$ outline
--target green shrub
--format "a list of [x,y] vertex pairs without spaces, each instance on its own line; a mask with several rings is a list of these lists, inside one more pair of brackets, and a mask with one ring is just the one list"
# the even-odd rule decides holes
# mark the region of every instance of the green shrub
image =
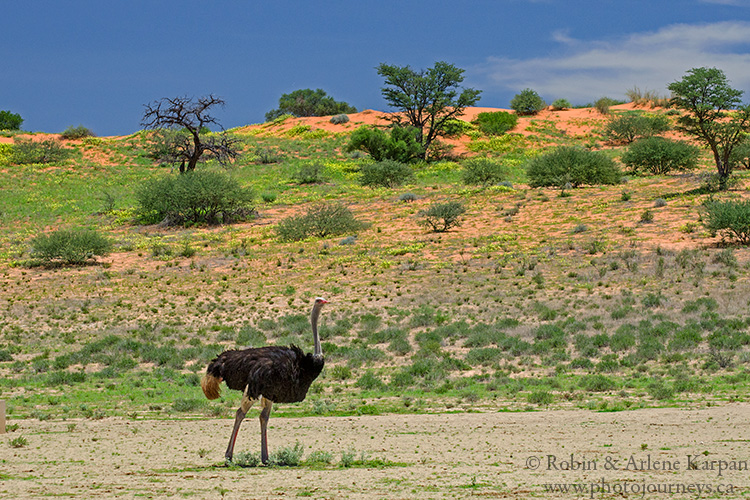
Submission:
[[730,200],[722,201],[709,198],[703,204],[703,209],[702,220],[705,228],[713,234],[719,233],[730,238],[734,238],[744,245],[750,244],[750,200],[736,201]]
[[534,115],[546,107],[546,104],[536,91],[529,88],[527,88],[516,94],[510,102],[510,107],[519,115]]
[[141,184],[136,191],[136,198],[139,205],[137,210],[139,218],[145,224],[161,223],[166,225],[215,224],[225,224],[250,217],[254,209],[252,204],[253,194],[250,189],[241,187],[238,181],[225,172],[205,169],[201,169],[182,174],[164,176],[150,179]]
[[556,99],[552,104],[552,109],[557,111],[567,109],[571,107],[571,103],[566,99]]
[[288,446],[282,447],[270,453],[269,458],[269,465],[274,466],[298,466],[301,462],[304,451],[304,447],[300,441],[296,441],[294,446]]
[[530,161],[527,167],[527,172],[530,186],[535,187],[549,186],[563,188],[569,184],[573,187],[584,185],[617,184],[621,181],[621,172],[613,160],[601,152],[594,152],[580,147],[562,146],[554,149],[548,153],[536,157]]
[[13,145],[9,144],[0,143],[0,165],[5,164],[9,162],[12,155]]
[[623,102],[606,97],[600,97],[594,104],[594,108],[602,114],[606,115],[610,113],[609,107],[617,104],[621,104]]
[[467,160],[462,163],[463,168],[462,179],[465,184],[474,185],[486,185],[497,184],[508,179],[509,169],[503,165],[500,161],[487,158],[482,158],[478,157]]
[[357,112],[356,108],[343,101],[336,101],[323,90],[319,89],[314,90],[309,89],[299,89],[287,94],[283,94],[279,99],[279,108],[272,110],[265,114],[266,121],[274,121],[288,114],[299,117],[316,116],[326,116],[353,113]]
[[653,398],[657,400],[664,400],[671,399],[674,395],[674,389],[667,385],[665,385],[663,381],[658,378],[650,383],[647,388],[649,395]]
[[641,137],[650,137],[667,131],[671,129],[671,125],[669,119],[664,115],[645,115],[640,113],[630,112],[619,114],[610,119],[605,128],[604,135],[607,139],[626,143],[630,143]]
[[479,113],[476,118],[471,122],[478,126],[480,131],[486,135],[501,135],[514,128],[518,121],[518,116],[504,111],[499,111],[497,112],[487,112]]
[[294,176],[294,180],[299,184],[317,184],[323,182],[322,172],[324,168],[323,164],[317,163],[303,165],[298,169]]
[[59,140],[53,139],[47,139],[40,141],[35,141],[25,138],[15,137],[12,152],[10,156],[10,162],[18,165],[40,163],[38,164],[56,163],[61,162],[69,158],[71,154],[71,150],[63,147]]
[[59,230],[46,234],[39,235],[31,241],[33,258],[38,259],[45,265],[56,264],[79,265],[87,263],[97,256],[105,256],[110,252],[112,245],[111,241],[94,230],[79,229]]
[[418,130],[412,127],[392,127],[389,134],[380,129],[364,126],[354,131],[345,149],[349,152],[357,150],[366,152],[377,162],[385,160],[391,160],[403,163],[408,163],[421,157],[424,153],[424,149],[418,139]]
[[361,176],[359,181],[362,186],[394,188],[412,180],[414,177],[414,173],[411,167],[403,163],[391,160],[383,160],[373,163],[364,165],[361,169]]
[[22,117],[18,114],[7,110],[0,110],[0,130],[19,130],[23,121]]
[[442,135],[446,137],[459,137],[466,134],[471,131],[476,129],[473,125],[465,121],[459,119],[453,118],[449,118],[444,124],[442,131]]
[[581,382],[580,384],[583,389],[590,392],[605,392],[613,390],[617,387],[616,383],[609,377],[599,374],[593,375],[586,375],[581,378]]
[[299,241],[311,237],[317,237],[322,238],[352,232],[356,232],[363,228],[364,224],[356,219],[351,211],[346,207],[337,203],[320,203],[308,209],[305,213],[285,218],[279,222],[276,228],[277,234],[282,241]]
[[320,465],[331,464],[333,460],[333,455],[331,452],[324,450],[314,450],[308,457],[305,461],[305,464],[314,465]]
[[410,192],[406,192],[399,196],[398,201],[403,202],[412,202],[417,200],[418,198],[416,194]]
[[621,327],[610,337],[610,341],[609,343],[611,350],[615,352],[628,350],[636,345],[636,341],[635,334],[629,329],[625,327]]
[[231,464],[236,466],[243,467],[256,467],[261,465],[261,461],[260,452],[255,452],[245,451],[241,452],[235,453],[232,459]]
[[348,123],[350,120],[347,114],[338,114],[333,116],[332,116],[330,120],[330,123],[335,124],[341,124]]
[[82,125],[76,127],[70,126],[63,131],[60,135],[62,139],[66,140],[70,140],[81,139],[85,137],[91,137],[96,135],[90,130]]
[[385,385],[380,378],[380,377],[373,373],[372,370],[368,370],[356,381],[355,386],[363,390],[381,390],[385,388]]
[[554,396],[546,390],[535,390],[528,395],[527,400],[530,404],[534,404],[542,406],[548,405],[554,402]]
[[454,227],[459,226],[461,217],[466,211],[465,206],[460,202],[453,201],[453,202],[440,203],[431,205],[427,210],[423,210],[417,213],[419,218],[418,224],[428,228],[435,232],[445,232]]
[[186,413],[193,413],[198,411],[204,409],[206,405],[206,401],[204,399],[190,398],[176,398],[172,404],[173,409],[175,412]]
[[633,173],[644,172],[657,175],[661,175],[676,171],[681,171],[693,169],[697,167],[700,151],[698,147],[681,141],[674,141],[660,137],[648,137],[634,142],[622,156],[622,161]]

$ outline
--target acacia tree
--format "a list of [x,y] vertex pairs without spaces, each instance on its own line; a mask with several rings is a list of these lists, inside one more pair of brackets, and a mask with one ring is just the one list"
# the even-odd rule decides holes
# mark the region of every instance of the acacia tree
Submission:
[[668,88],[673,94],[670,104],[687,112],[678,119],[678,129],[706,143],[712,152],[717,169],[720,189],[725,189],[735,161],[732,154],[734,148],[742,142],[746,134],[750,132],[750,105],[743,105],[741,101],[743,91],[731,88],[724,73],[721,69],[701,67],[692,69],[679,81],[671,83]]
[[408,66],[401,67],[382,63],[377,67],[378,74],[385,78],[386,87],[381,88],[383,97],[392,106],[400,110],[403,114],[393,114],[388,118],[398,126],[405,123],[417,129],[417,138],[424,150],[421,157],[426,160],[428,149],[435,139],[443,134],[448,120],[462,115],[465,108],[478,102],[481,91],[470,88],[460,88],[459,84],[464,80],[463,73],[465,71],[445,62],[436,62],[433,68],[416,72]]
[[[226,134],[216,118],[209,113],[212,107],[225,105],[224,100],[213,95],[209,95],[195,99],[186,97],[166,98],[145,105],[145,111],[141,125],[148,129],[173,131],[164,136],[163,151],[165,159],[173,163],[181,161],[180,172],[193,171],[202,155],[209,152],[222,166],[235,159],[239,153],[238,142]],[[217,125],[223,130],[219,135],[207,135],[208,125]]]

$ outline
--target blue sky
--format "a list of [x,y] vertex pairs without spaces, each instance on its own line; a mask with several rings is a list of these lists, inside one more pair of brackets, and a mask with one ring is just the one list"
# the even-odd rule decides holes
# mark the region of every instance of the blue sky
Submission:
[[382,62],[422,69],[444,60],[466,70],[464,85],[483,90],[480,106],[507,107],[511,98],[522,89],[532,87],[548,101],[563,97],[578,105],[606,96],[620,98],[633,86],[666,94],[666,85],[681,78],[691,67],[714,66],[723,69],[734,87],[746,91],[745,101],[750,101],[750,0],[686,0],[580,1],[560,0],[374,1],[336,0],[324,1],[134,0],[118,2],[75,0],[3,1],[0,35],[0,108],[22,114],[24,130],[59,132],[71,125],[85,125],[99,135],[127,134],[139,130],[144,104],[163,97],[214,94],[226,99],[226,107],[216,113],[226,128],[261,122],[267,110],[277,107],[279,95],[301,88],[321,88],[336,99],[346,101],[360,109],[389,110],[380,93],[383,81],[374,68]]

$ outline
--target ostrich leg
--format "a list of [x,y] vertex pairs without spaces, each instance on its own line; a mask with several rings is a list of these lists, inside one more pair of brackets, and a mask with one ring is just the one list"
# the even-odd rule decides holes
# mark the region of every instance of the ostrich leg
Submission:
[[242,399],[240,408],[237,411],[233,429],[225,455],[226,460],[232,461],[231,460],[233,456],[233,451],[237,435],[241,424],[248,410],[251,408],[255,401],[255,399],[250,399],[247,395],[247,391],[245,391]]
[[269,455],[268,453],[267,440],[267,424],[270,417],[273,402],[262,396],[261,401],[262,409],[260,414],[261,436],[261,459],[263,464],[267,464]]

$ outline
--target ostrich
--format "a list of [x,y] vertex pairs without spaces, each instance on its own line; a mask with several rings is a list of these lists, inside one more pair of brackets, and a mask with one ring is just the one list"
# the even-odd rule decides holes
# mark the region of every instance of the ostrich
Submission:
[[270,346],[240,350],[229,350],[222,353],[209,364],[202,381],[202,389],[208,399],[217,399],[221,393],[219,385],[223,379],[229,389],[244,391],[240,407],[237,411],[231,436],[225,455],[226,460],[231,461],[235,442],[241,424],[251,406],[259,399],[262,407],[260,415],[261,435],[261,460],[265,465],[268,461],[267,436],[267,426],[273,403],[290,403],[303,401],[311,384],[320,374],[324,365],[321,345],[317,330],[317,322],[321,309],[328,301],[320,297],[315,299],[310,318],[314,342],[314,353],[304,354],[300,348],[294,345],[287,346]]

